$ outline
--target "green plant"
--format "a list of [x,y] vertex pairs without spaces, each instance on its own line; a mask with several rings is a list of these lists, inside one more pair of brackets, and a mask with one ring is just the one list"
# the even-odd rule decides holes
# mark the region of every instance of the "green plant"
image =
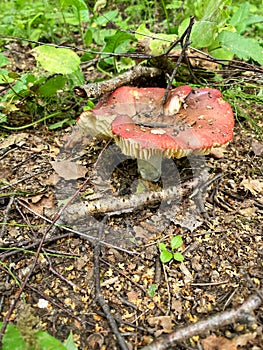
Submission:
[[[18,350],[45,350],[49,349],[60,350],[76,350],[78,349],[74,342],[72,333],[70,333],[67,339],[64,344],[46,332],[31,329],[27,329],[26,335],[22,329],[22,333],[18,326],[12,324],[8,324],[7,328],[3,337],[2,344],[2,350],[11,350],[9,349]],[[0,327],[3,327],[3,322],[0,322]]]
[[175,236],[171,238],[171,240],[170,249],[167,248],[166,244],[162,243],[164,242],[159,243],[160,255],[160,259],[162,263],[166,263],[172,260],[173,259],[177,261],[181,262],[184,260],[184,256],[179,252],[177,250],[183,245],[183,241],[181,236]]

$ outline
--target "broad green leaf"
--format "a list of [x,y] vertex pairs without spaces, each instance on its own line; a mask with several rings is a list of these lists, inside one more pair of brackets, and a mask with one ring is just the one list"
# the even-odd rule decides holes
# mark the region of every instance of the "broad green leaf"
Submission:
[[6,57],[1,53],[0,54],[0,67],[7,65],[9,63],[9,59]]
[[262,65],[263,63],[263,48],[256,42],[249,38],[242,37],[240,34],[227,31],[222,31],[218,36],[218,40],[221,44],[223,48],[227,49],[241,59],[247,60],[251,58],[257,62]]
[[229,24],[235,27],[237,31],[238,32],[240,33],[244,31],[246,27],[249,14],[250,5],[248,2],[244,2],[246,3],[241,4],[237,11],[235,12],[230,21]]
[[182,237],[180,236],[174,236],[173,238],[172,236],[171,242],[171,246],[172,250],[175,250],[179,248],[183,243]]
[[[190,38],[191,42],[192,40],[191,46],[195,47],[196,48],[205,48],[210,46],[213,42],[215,37],[217,26],[218,25],[214,22],[206,21],[197,21],[193,26]],[[189,24],[190,20],[188,18],[183,21],[179,27],[178,32],[179,32],[179,36],[181,36],[187,28]]]
[[44,45],[36,48],[32,50],[36,60],[40,63],[42,67],[50,73],[55,74],[53,73],[62,74],[69,74],[75,72],[79,68],[80,60],[79,56],[73,51],[69,49],[61,48],[57,48],[50,46]]
[[106,44],[103,50],[105,52],[110,52],[114,53],[116,50],[118,46],[125,42],[133,39],[134,37],[130,34],[123,32],[117,31],[114,35],[107,37],[105,37],[105,40]]
[[66,77],[59,75],[51,77],[45,82],[45,83],[38,88],[38,91],[39,95],[44,96],[51,96],[55,94],[56,92],[64,87],[67,80]]
[[184,257],[181,253],[177,252],[173,255],[174,260],[181,262],[184,260]]
[[113,10],[108,12],[107,12],[102,15],[104,16],[99,16],[95,21],[97,24],[101,26],[106,24],[110,21],[113,21],[114,23],[114,19],[118,16],[118,10]]
[[233,53],[230,52],[230,51],[223,48],[217,48],[219,49],[212,50],[210,51],[209,49],[209,54],[218,59],[229,60],[233,59]]
[[35,333],[35,337],[37,342],[39,345],[41,350],[67,350],[67,348],[57,339],[52,336],[46,332],[40,331],[39,331]]
[[166,250],[163,250],[160,255],[160,259],[162,263],[166,263],[168,262],[173,258],[173,254]]
[[[13,324],[10,324],[8,325],[2,340],[3,345],[1,350],[12,350],[10,349],[19,350],[26,350],[27,348],[26,343],[22,336],[20,332]],[[3,323],[1,321],[0,326],[1,328],[3,324]]]
[[71,331],[67,339],[64,343],[64,347],[65,346],[67,350],[78,350],[78,348],[75,344],[73,337],[73,335],[72,331]]

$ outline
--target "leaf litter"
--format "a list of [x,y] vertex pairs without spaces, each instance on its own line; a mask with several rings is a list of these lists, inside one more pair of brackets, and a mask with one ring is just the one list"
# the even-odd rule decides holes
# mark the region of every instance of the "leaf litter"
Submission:
[[[262,235],[263,229],[262,154],[259,142],[250,144],[255,137],[252,130],[246,130],[237,125],[235,129],[235,139],[226,149],[222,157],[216,159],[210,156],[205,157],[210,179],[215,179],[206,188],[202,186],[202,199],[207,217],[202,216],[197,198],[182,197],[179,204],[169,197],[160,208],[160,197],[150,202],[149,193],[156,191],[163,196],[166,190],[161,184],[146,185],[147,192],[142,192],[140,205],[123,212],[120,208],[114,209],[107,219],[107,225],[104,234],[109,242],[118,243],[117,247],[126,241],[123,237],[127,235],[128,247],[139,253],[132,255],[107,246],[101,250],[101,273],[102,291],[128,343],[135,348],[146,346],[154,337],[206,318],[216,313],[239,306],[254,290],[241,273],[245,269],[256,288],[262,288],[263,274],[262,262],[263,250]],[[33,130],[29,133],[15,133],[2,140],[1,166],[5,171],[5,176],[1,180],[2,193],[0,210],[6,224],[1,235],[0,261],[10,266],[15,276],[21,279],[31,265],[37,242],[49,224],[39,216],[46,213],[45,206],[52,207],[54,214],[58,209],[57,204],[61,199],[70,198],[90,175],[90,180],[80,193],[85,207],[100,198],[99,206],[107,204],[111,207],[114,200],[127,202],[135,200],[139,181],[135,162],[129,159],[122,160],[107,177],[99,182],[93,167],[105,146],[104,142],[92,140],[86,143],[86,153],[76,140],[65,152],[72,152],[70,160],[58,169],[59,176],[53,184],[50,178],[56,172],[50,164],[63,163],[58,154],[58,145],[66,141],[62,133],[54,135],[43,126],[43,130]],[[93,256],[92,243],[76,234],[68,234],[62,227],[53,231],[43,246],[47,258],[40,259],[25,291],[26,302],[32,306],[34,314],[42,319],[41,327],[64,341],[71,330],[80,349],[100,348],[117,349],[116,341],[105,318],[94,302]],[[258,324],[224,326],[216,330],[214,335],[203,338],[203,348],[234,349],[241,345],[244,349],[262,348],[262,307],[256,311]],[[183,236],[185,259],[183,263],[173,261],[164,266],[160,266],[157,244],[161,240],[167,244],[174,235]],[[83,232],[90,232],[96,237],[97,229],[104,215],[102,210],[90,212],[88,217],[76,217],[70,224]],[[5,316],[18,288],[14,280],[1,269],[0,290],[4,297],[1,313]],[[28,202],[35,213],[23,209],[18,202],[8,210],[9,197],[14,195]],[[188,164],[183,161],[175,163],[182,179],[189,179]],[[185,345],[195,347],[200,346],[201,337],[192,337]],[[38,308],[40,298],[48,301],[45,308]],[[75,203],[67,209],[72,210],[76,205],[75,215],[80,209],[79,203]],[[149,296],[148,289],[155,284],[154,296]],[[73,175],[64,171],[66,167],[71,167],[73,162]],[[19,309],[11,316],[14,321],[18,320]],[[222,172],[223,177],[214,177]],[[94,194],[96,199],[88,200]],[[177,349],[185,349],[183,344]]]

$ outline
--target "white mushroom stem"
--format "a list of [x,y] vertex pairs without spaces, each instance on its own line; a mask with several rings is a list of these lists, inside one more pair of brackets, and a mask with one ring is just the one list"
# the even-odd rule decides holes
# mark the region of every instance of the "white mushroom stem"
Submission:
[[137,159],[138,169],[143,179],[155,182],[158,181],[161,175],[162,159],[162,155],[160,154],[155,154],[146,160],[144,159]]

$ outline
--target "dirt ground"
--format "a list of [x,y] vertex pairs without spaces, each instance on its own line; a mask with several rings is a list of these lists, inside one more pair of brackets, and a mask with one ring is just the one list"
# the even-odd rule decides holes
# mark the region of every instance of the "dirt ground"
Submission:
[[[112,143],[84,137],[74,128],[63,130],[51,131],[45,126],[39,126],[20,132],[13,132],[1,138],[0,148],[1,184],[0,211],[1,220],[0,235],[1,249],[0,292],[1,320],[5,317],[27,275],[32,272],[26,283],[23,295],[11,316],[11,321],[33,326],[47,331],[59,339],[65,340],[71,330],[80,349],[119,349],[119,345],[104,314],[95,297],[94,258],[94,237],[103,241],[99,258],[101,291],[124,338],[131,349],[139,349],[161,335],[170,333],[181,327],[209,318],[219,312],[236,308],[257,290],[262,289],[263,277],[263,144],[246,120],[236,122],[234,139],[221,154],[163,162],[163,178],[156,184],[144,182],[138,176],[136,162],[123,156]],[[235,323],[183,340],[175,349],[237,349],[238,345],[243,349],[263,350],[263,309],[261,305],[255,312],[255,317],[250,324]],[[173,260],[165,264],[160,263],[159,242],[165,242],[169,248],[171,236],[182,235],[183,245],[179,250],[185,258],[182,263]],[[152,201],[142,196],[144,192],[164,190],[171,186],[183,189],[182,196],[167,200],[162,197]],[[117,199],[129,198],[133,195],[145,198],[124,212],[120,209],[109,210],[106,216],[104,208],[111,208]],[[52,226],[50,222],[70,198],[75,195],[75,199],[66,207],[57,223],[65,227]],[[91,201],[96,201],[92,211],[82,213]],[[41,252],[34,266],[36,252],[43,237]],[[35,316],[28,321],[28,313]],[[257,111],[262,112],[262,106],[257,106]]]

